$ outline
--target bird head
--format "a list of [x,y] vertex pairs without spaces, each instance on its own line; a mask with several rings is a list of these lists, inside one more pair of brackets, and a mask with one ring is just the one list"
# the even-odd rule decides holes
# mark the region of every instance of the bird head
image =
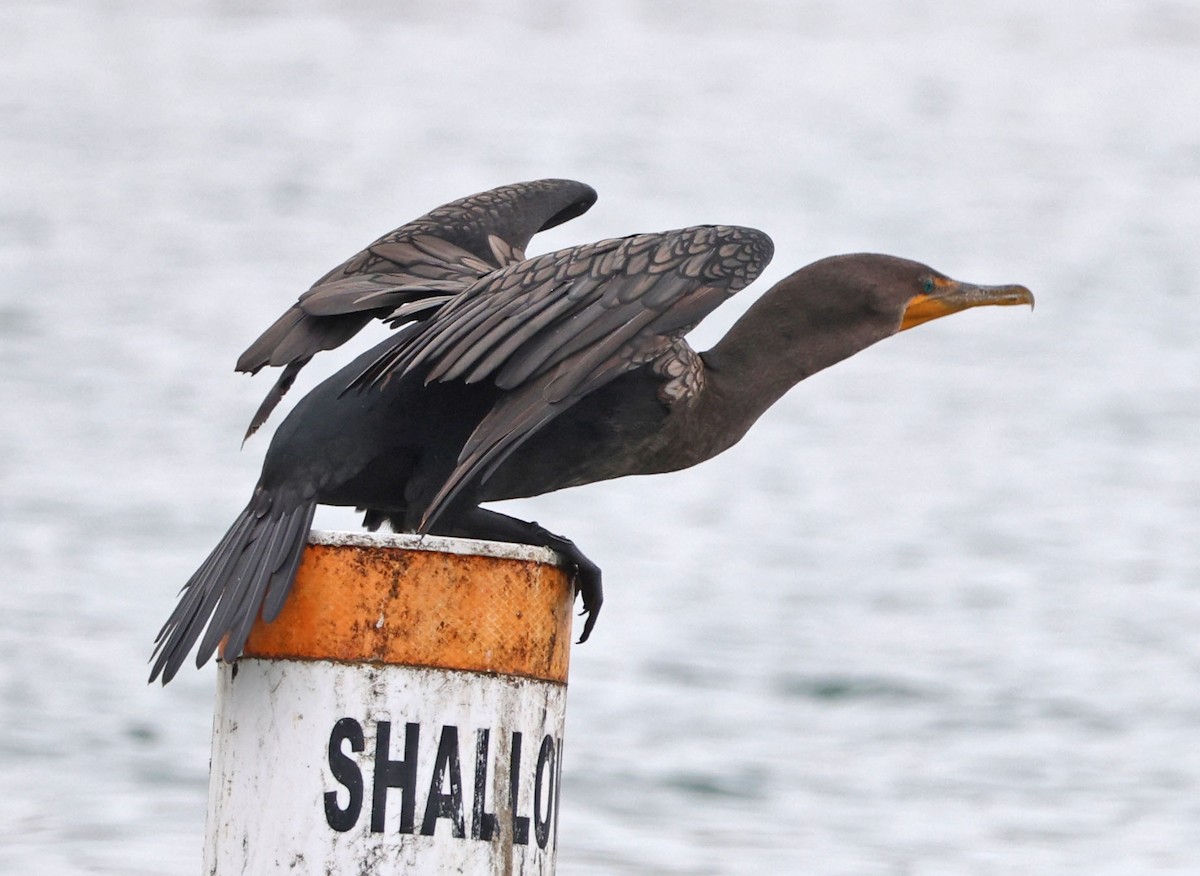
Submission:
[[873,254],[851,254],[825,258],[803,269],[809,288],[820,292],[808,299],[808,319],[819,324],[854,326],[860,334],[878,339],[969,308],[990,305],[1005,306],[1023,304],[1033,306],[1034,298],[1029,289],[1020,285],[985,286],[957,281],[922,263],[892,256]]

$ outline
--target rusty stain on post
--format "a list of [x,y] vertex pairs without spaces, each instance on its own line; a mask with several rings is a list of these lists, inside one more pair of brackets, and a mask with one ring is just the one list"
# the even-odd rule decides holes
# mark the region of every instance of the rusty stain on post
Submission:
[[500,556],[446,552],[445,543],[465,541],[399,536],[365,539],[326,534],[310,543],[281,614],[270,625],[258,620],[247,641],[243,656],[273,659],[359,661],[507,674],[565,683],[568,677],[573,595],[566,571],[552,564],[555,555],[542,549],[496,551]]

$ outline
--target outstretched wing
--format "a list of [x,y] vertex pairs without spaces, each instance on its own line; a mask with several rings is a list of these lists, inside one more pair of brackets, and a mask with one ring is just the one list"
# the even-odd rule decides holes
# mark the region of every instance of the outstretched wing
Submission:
[[644,234],[566,249],[515,264],[485,277],[439,309],[427,322],[404,331],[352,384],[361,388],[421,369],[426,382],[460,380],[471,383],[489,379],[507,392],[469,437],[455,469],[423,515],[421,529],[425,531],[465,485],[486,479],[524,441],[586,394],[657,357],[724,300],[753,281],[770,260],[774,247],[768,236],[754,229],[728,226],[698,226],[660,234]]
[[524,259],[524,250],[536,232],[548,229],[586,212],[596,200],[595,190],[580,182],[548,178],[504,186],[451,202],[385,235],[317,281],[241,355],[236,370],[255,374],[265,366],[281,366],[285,369],[252,420],[247,437],[263,423],[291,385],[300,369],[318,352],[338,347],[375,318],[391,321],[394,326],[421,319],[490,272]]

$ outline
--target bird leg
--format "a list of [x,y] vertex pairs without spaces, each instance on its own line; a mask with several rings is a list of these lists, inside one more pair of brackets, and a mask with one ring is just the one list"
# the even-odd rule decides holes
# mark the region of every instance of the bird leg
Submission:
[[486,509],[475,507],[456,515],[452,524],[433,524],[431,534],[487,539],[546,547],[560,554],[572,568],[573,585],[582,602],[582,614],[587,616],[578,643],[585,642],[593,629],[603,602],[602,575],[600,568],[583,554],[572,541],[549,531],[537,524]]

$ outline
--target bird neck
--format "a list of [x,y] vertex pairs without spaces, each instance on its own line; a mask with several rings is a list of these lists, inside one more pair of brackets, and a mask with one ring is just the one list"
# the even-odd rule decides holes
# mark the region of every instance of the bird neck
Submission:
[[850,356],[890,334],[866,323],[822,318],[817,291],[800,288],[789,278],[775,286],[754,303],[715,346],[702,354],[706,367],[706,394],[712,409],[710,413],[726,421],[728,428],[743,433],[771,406],[800,381]]

